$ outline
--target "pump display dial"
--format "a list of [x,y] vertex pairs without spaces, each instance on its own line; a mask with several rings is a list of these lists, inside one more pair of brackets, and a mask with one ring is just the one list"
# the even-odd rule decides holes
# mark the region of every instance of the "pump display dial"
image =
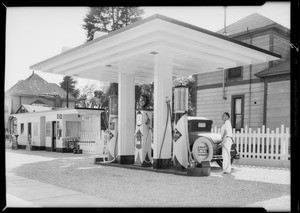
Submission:
[[188,111],[188,87],[184,86],[179,86],[174,88],[174,112],[177,113],[184,113]]

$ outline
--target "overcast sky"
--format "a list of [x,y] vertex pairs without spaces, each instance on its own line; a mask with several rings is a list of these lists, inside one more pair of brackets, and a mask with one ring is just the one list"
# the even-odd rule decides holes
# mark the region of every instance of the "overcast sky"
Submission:
[[[63,46],[70,47],[75,47],[84,43],[86,39],[86,31],[82,28],[83,18],[88,11],[88,7],[45,7],[9,7],[7,10],[6,43],[5,91],[19,81],[27,78],[32,72],[28,67],[32,65],[60,53]],[[142,7],[145,12],[143,19],[157,13],[213,31],[223,28],[224,20],[224,7]],[[255,12],[259,13],[290,29],[290,4],[287,2],[269,2],[264,5],[259,7],[251,7],[247,6],[241,7],[227,7],[227,26]],[[37,71],[35,72],[50,83],[57,83],[61,81],[64,76],[45,73]],[[93,81],[83,80],[79,79],[79,85],[82,86],[87,83],[93,83]],[[101,84],[94,82],[98,85]]]

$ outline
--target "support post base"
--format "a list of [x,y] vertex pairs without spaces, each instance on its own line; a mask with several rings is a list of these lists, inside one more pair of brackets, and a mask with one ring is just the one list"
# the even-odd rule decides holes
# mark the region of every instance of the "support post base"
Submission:
[[118,156],[117,159],[118,163],[121,164],[134,164],[134,155],[120,155],[122,156]]
[[153,159],[153,169],[171,169],[171,167],[172,169],[171,158],[167,159]]

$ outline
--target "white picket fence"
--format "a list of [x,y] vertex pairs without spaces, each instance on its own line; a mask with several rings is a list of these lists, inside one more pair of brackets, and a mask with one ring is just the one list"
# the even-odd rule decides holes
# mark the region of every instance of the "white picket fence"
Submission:
[[80,136],[78,144],[79,144],[80,148],[81,150],[82,148],[82,152],[86,154],[100,154],[100,151],[103,145],[102,141],[103,134],[102,134],[99,132],[80,132],[79,135]]
[[[269,166],[290,167],[290,131],[289,127],[285,127],[282,124],[281,127],[271,131],[269,128],[265,128],[265,126],[256,130],[246,127],[240,131],[236,131],[233,128],[233,139],[237,146],[237,151],[241,154],[241,159],[235,162],[239,164],[261,165],[265,166]],[[215,126],[212,130],[213,133],[219,133],[222,131]]]

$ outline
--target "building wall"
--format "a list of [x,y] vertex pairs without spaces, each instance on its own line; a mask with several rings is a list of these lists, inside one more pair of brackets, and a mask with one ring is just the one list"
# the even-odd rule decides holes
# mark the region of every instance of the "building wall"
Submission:
[[[5,109],[7,109],[8,114],[12,114],[16,112],[16,111],[20,106],[22,104],[30,104],[35,101],[38,100],[39,100],[50,106],[55,106],[55,99],[53,98],[38,97],[30,96],[17,96],[13,95],[15,96],[5,96]],[[69,100],[69,108],[74,108],[75,106],[75,101],[73,100]],[[62,100],[62,106],[63,108],[66,107],[66,100]]]
[[[231,95],[244,95],[244,127],[247,126],[253,128],[257,128],[263,126],[264,106],[264,85],[263,80],[255,76],[255,74],[270,67],[271,63],[261,63],[248,66],[244,66],[242,69],[243,74],[242,79],[228,82],[226,82],[226,92],[227,100],[223,100],[223,94],[222,87],[223,75],[222,71],[218,71],[210,73],[206,73],[197,75],[197,84],[198,88],[197,93],[197,105],[196,110],[197,116],[202,116],[213,120],[214,122],[213,126],[221,127],[222,123],[221,117],[224,111],[231,113]],[[279,124],[275,122],[281,119],[285,125],[289,122],[289,100],[289,93],[287,90],[289,83],[285,82],[286,83],[269,83],[270,87],[268,91],[271,95],[268,95],[268,111],[270,110],[267,120],[267,125],[272,127]],[[285,58],[289,58],[289,39],[272,30],[268,30],[266,31],[251,35],[246,34],[235,38],[236,39],[249,44],[280,54]],[[277,101],[279,105],[276,95],[279,97],[284,96],[284,101],[287,102],[280,107],[272,104]],[[277,85],[277,89],[273,89]],[[272,94],[278,92],[278,94]]]
[[[222,87],[200,90],[197,91],[197,116],[206,117],[213,120],[213,127],[216,126],[220,128],[223,123],[221,117],[224,112],[229,112],[231,115],[231,99],[232,95],[244,95],[244,126],[250,126],[254,128],[260,127],[263,123],[263,106],[264,90],[264,86],[263,82],[252,84],[252,88],[249,94],[249,85],[245,84],[244,85],[230,86],[225,88],[225,95],[227,98],[227,100],[223,100],[223,91]],[[251,102],[249,101],[251,97]]]
[[46,123],[45,122],[45,116],[41,116],[40,119],[40,126],[39,124],[40,130],[40,146],[41,146],[45,147],[46,145],[45,130]]
[[[42,129],[40,125],[40,117],[38,116],[19,116],[21,117],[17,117],[17,131],[19,135],[18,140],[18,144],[21,145],[28,145],[28,123],[31,123],[31,139],[32,143],[30,143],[34,146],[44,146],[42,141],[41,140]],[[21,124],[24,124],[24,130],[23,134],[21,134]]]
[[283,124],[287,127],[290,127],[290,81],[281,81],[279,82],[272,82],[268,83],[267,97],[267,127],[268,127],[272,130],[274,130],[282,124]]
[[283,59],[291,58],[290,57],[290,39],[286,37],[282,36],[279,34],[275,32],[274,31],[273,38],[273,52],[281,55]]

